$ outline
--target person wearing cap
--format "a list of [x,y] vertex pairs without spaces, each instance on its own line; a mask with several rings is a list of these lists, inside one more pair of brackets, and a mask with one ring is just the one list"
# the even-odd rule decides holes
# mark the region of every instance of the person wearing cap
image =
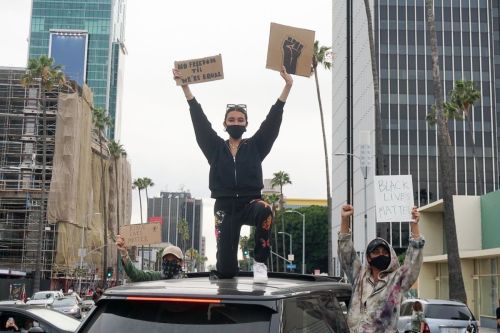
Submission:
[[127,248],[125,244],[125,240],[123,236],[117,234],[116,241],[116,245],[120,253],[122,264],[127,275],[132,282],[146,281],[150,281],[164,279],[178,279],[183,277],[182,266],[183,255],[182,251],[178,246],[170,245],[164,248],[162,254],[162,271],[143,270],[137,269],[133,264],[128,254]]
[[[197,143],[208,161],[210,166],[209,177],[209,188],[211,192],[211,197],[215,199],[214,211],[215,219],[215,232],[217,243],[216,270],[211,272],[210,276],[212,280],[222,278],[232,278],[237,274],[238,270],[237,254],[241,227],[245,225],[255,226],[255,242],[253,267],[255,283],[267,283],[267,267],[265,263],[270,255],[270,239],[273,220],[272,210],[269,204],[262,200],[261,191],[263,187],[262,162],[271,150],[272,146],[278,135],[282,119],[284,105],[293,84],[293,80],[283,67],[280,74],[285,82],[282,92],[255,134],[248,138],[241,138],[248,125],[247,107],[243,104],[227,104],[224,119],[222,124],[229,137],[225,140],[218,135],[204,113],[201,106],[191,92],[187,83],[181,86],[190,108],[190,112]],[[179,70],[173,69],[173,75],[176,80],[184,78]]]
[[399,317],[400,305],[404,293],[410,289],[417,279],[423,262],[423,249],[425,241],[419,230],[419,213],[416,207],[411,210],[412,220],[410,224],[411,234],[408,247],[403,265],[400,266],[396,253],[390,244],[382,238],[376,238],[368,244],[365,252],[366,260],[363,266],[353,246],[352,237],[349,224],[354,212],[353,205],[343,205],[341,209],[341,222],[338,240],[338,255],[341,266],[353,287],[352,295],[347,318],[350,332],[397,332],[397,322]]

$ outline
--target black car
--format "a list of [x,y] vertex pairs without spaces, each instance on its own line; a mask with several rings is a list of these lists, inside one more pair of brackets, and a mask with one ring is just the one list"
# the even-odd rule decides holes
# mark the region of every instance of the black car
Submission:
[[73,318],[48,308],[30,305],[0,305],[0,331],[5,331],[7,321],[12,318],[19,330],[26,330],[29,332],[66,333],[75,332],[80,323],[81,322]]
[[215,281],[210,281],[207,273],[192,273],[186,278],[135,283],[108,289],[76,332],[94,333],[99,332],[157,332],[222,333],[305,332],[348,332],[345,314],[351,295],[351,285],[340,283],[338,278],[307,275],[279,273],[270,273],[267,284],[254,284],[251,273],[244,272],[234,278]]
[[71,296],[67,296],[62,298],[54,300],[54,301],[51,306],[51,308],[64,314],[69,315],[77,319],[81,319],[82,315],[81,314],[81,309],[80,304],[77,298]]

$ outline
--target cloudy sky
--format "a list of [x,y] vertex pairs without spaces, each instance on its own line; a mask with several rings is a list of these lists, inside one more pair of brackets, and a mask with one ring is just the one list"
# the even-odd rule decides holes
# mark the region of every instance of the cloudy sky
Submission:
[[[191,90],[203,107],[214,129],[222,136],[226,136],[222,124],[226,103],[248,104],[249,126],[247,135],[253,134],[282,90],[284,83],[278,72],[265,68],[270,24],[272,22],[316,31],[315,39],[322,45],[330,45],[332,38],[332,9],[330,0],[318,0],[307,2],[297,0],[249,1],[216,0],[212,1],[193,0],[175,1],[151,0],[127,0],[125,45],[128,51],[124,69],[123,103],[120,141],[127,151],[132,167],[133,177],[150,177],[156,185],[149,191],[150,195],[158,195],[160,191],[190,190],[194,197],[208,199],[210,195],[208,188],[208,164],[196,144],[186,101],[181,90],[172,79],[171,70],[175,61],[221,54],[224,68],[224,80],[192,85]],[[284,189],[287,197],[304,198],[326,198],[325,174],[320,119],[314,79],[294,76],[294,85],[287,102],[280,134],[263,165],[264,178],[272,178],[274,172],[282,170],[288,173],[293,183]],[[0,66],[26,66],[31,0],[0,0]],[[331,74],[322,68],[319,72],[322,99],[327,127],[327,137],[331,138]],[[211,200],[206,200],[204,227],[209,250],[214,248]],[[138,198],[134,192],[133,220],[139,220]],[[213,263],[213,251],[209,251],[209,261]]]

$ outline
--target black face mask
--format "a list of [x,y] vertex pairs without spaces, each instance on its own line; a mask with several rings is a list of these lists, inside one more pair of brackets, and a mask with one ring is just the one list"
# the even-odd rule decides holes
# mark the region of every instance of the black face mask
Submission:
[[242,135],[246,130],[245,126],[237,125],[231,125],[226,127],[226,131],[227,131],[231,138],[235,139],[239,139],[243,136]]
[[380,255],[376,257],[371,259],[370,265],[380,270],[381,271],[383,271],[388,268],[389,264],[390,264],[391,260],[390,256]]
[[170,279],[172,278],[180,272],[182,268],[181,267],[176,260],[168,260],[164,259],[162,263],[162,267],[163,273],[166,279]]

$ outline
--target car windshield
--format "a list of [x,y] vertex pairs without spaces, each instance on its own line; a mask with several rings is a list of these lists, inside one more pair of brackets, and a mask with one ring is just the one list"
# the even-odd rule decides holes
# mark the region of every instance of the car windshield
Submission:
[[55,326],[63,330],[74,332],[80,323],[80,321],[59,312],[48,309],[42,308],[31,308],[33,309],[28,309],[28,311],[41,318],[51,323]]
[[425,317],[428,318],[440,319],[455,320],[469,320],[471,317],[473,321],[475,319],[469,309],[464,305],[432,304],[427,304],[425,312]]
[[55,302],[51,305],[54,307],[59,307],[76,305],[77,303],[77,301],[73,298],[62,298],[54,301]]
[[42,300],[49,299],[53,298],[53,293],[49,292],[38,292],[33,295],[32,300]]
[[202,333],[219,333],[230,332],[247,333],[268,332],[271,316],[275,312],[271,309],[263,306],[244,304],[219,304],[171,302],[123,301],[111,300],[97,309],[83,331],[91,333],[98,332],[122,332],[126,331],[139,332],[151,332]]

